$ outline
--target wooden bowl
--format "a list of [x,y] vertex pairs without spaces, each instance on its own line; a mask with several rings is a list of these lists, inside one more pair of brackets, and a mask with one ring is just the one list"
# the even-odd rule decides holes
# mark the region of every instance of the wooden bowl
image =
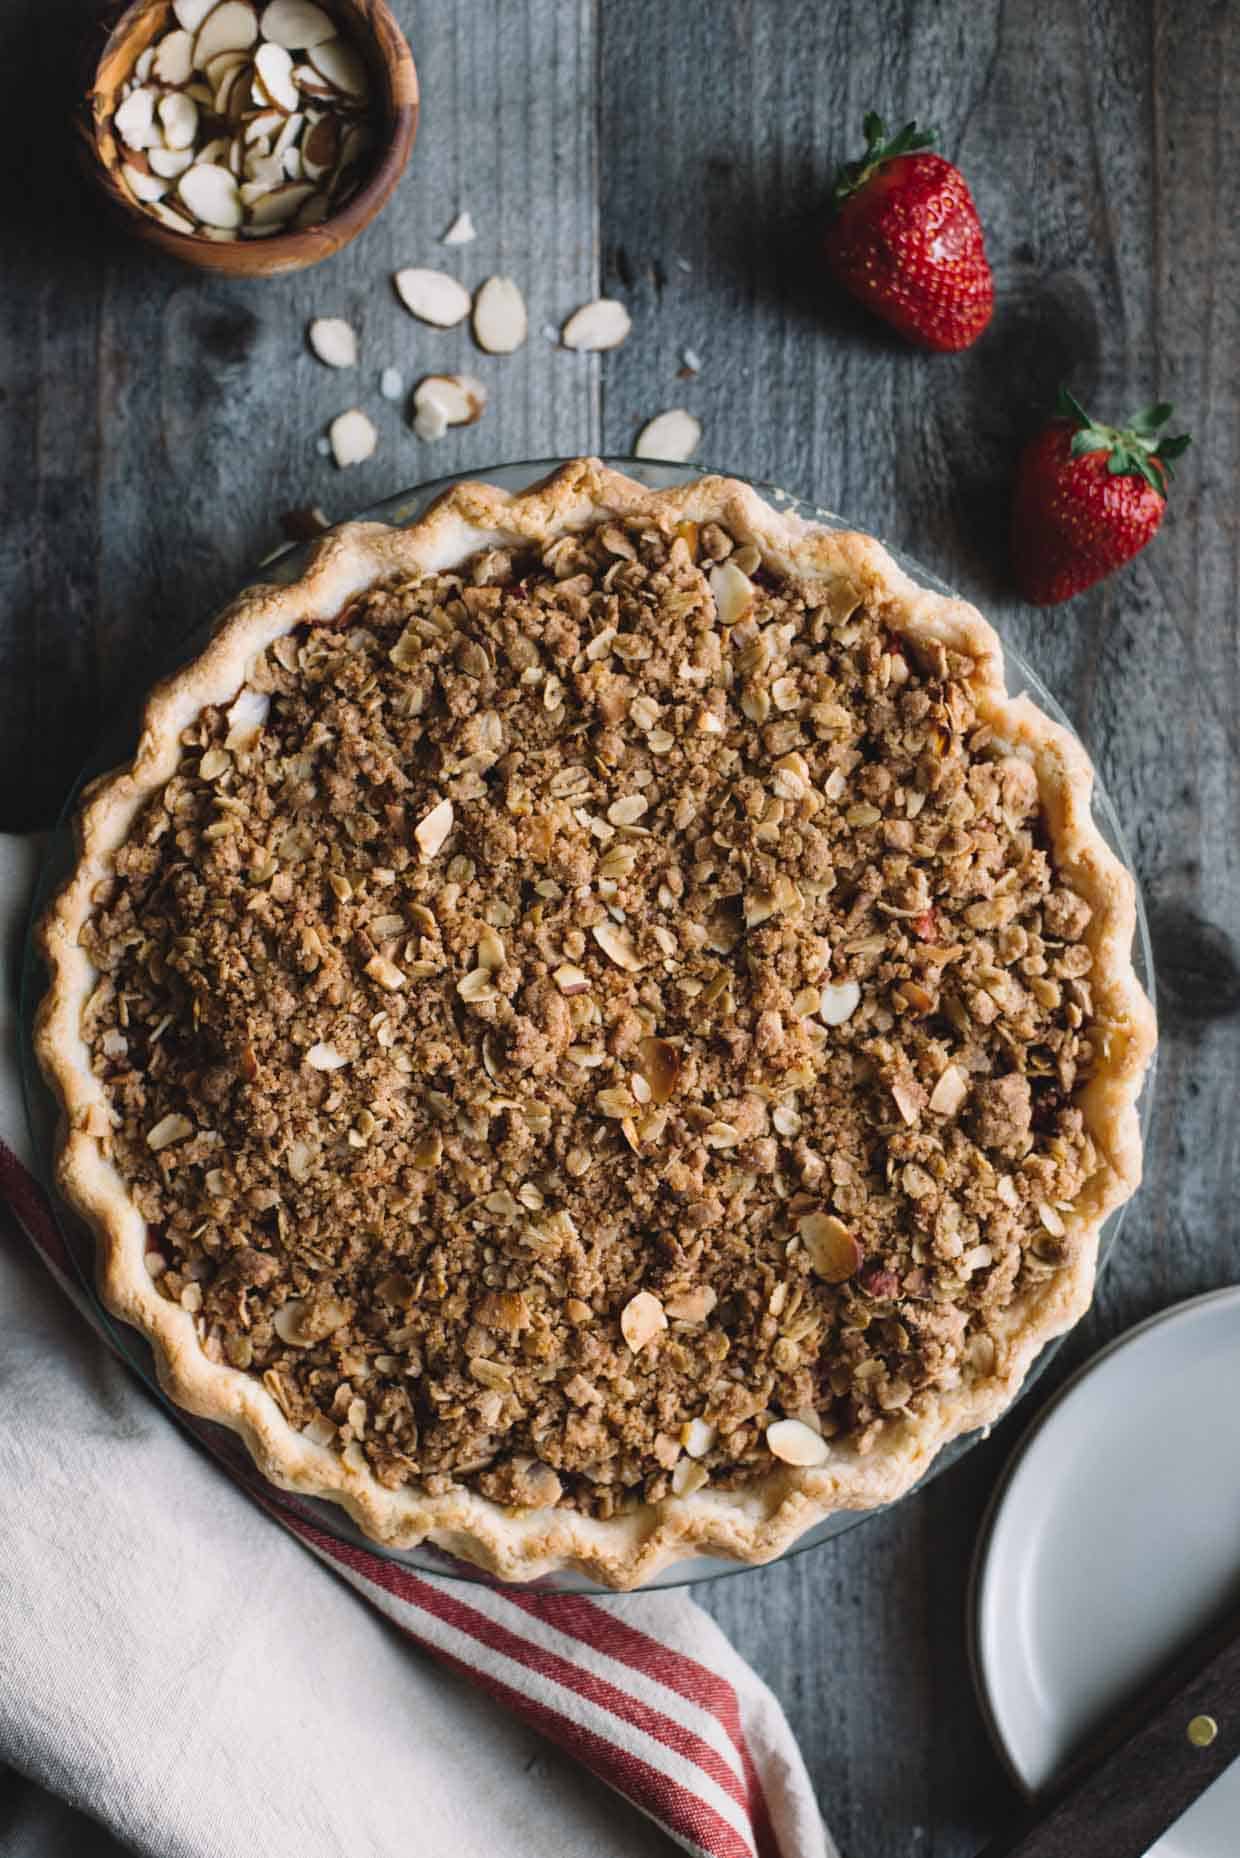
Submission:
[[[120,91],[141,54],[173,22],[171,0],[132,0],[116,19],[88,70],[88,89],[80,122],[85,159],[92,180],[136,235],[175,258],[206,271],[244,277],[276,276],[312,266],[340,251],[377,216],[393,192],[408,161],[417,131],[420,87],[410,49],[385,0],[318,0],[366,60],[372,83],[373,111],[380,142],[369,177],[335,214],[316,226],[279,233],[263,239],[222,241],[181,233],[158,220],[133,200],[118,175],[124,154],[111,126]],[[252,0],[261,13],[263,0]]]

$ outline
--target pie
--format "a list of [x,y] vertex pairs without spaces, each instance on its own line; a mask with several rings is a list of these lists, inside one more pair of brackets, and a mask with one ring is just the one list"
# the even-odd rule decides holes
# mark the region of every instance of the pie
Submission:
[[972,606],[919,589],[872,538],[814,528],[718,476],[659,493],[584,459],[515,497],[478,482],[453,489],[410,529],[349,523],[324,538],[295,586],[252,588],[226,612],[205,652],[150,696],[135,760],[88,792],[75,871],[42,928],[51,978],[37,1037],[63,1112],[60,1184],[94,1230],[103,1298],[148,1337],[173,1399],[241,1432],[262,1472],[283,1487],[336,1500],[381,1543],[435,1542],[509,1579],[570,1567],[621,1588],[688,1554],[767,1560],[829,1511],[886,1504],[917,1481],[946,1441],[1001,1414],[1042,1346],[1088,1306],[1102,1221],[1140,1180],[1139,1092],[1156,1034],[1131,963],[1135,889],[1090,818],[1091,767],[1077,741],[1005,686],[998,638]]

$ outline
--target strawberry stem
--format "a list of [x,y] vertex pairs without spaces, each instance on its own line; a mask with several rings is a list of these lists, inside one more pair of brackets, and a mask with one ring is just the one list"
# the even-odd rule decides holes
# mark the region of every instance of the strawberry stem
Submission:
[[1066,387],[1060,386],[1056,404],[1056,415],[1074,428],[1070,451],[1074,457],[1094,452],[1107,452],[1107,474],[1139,476],[1161,495],[1174,473],[1173,462],[1192,444],[1190,435],[1160,435],[1160,430],[1173,415],[1173,405],[1161,401],[1139,411],[1124,427],[1113,428],[1094,421]]
[[876,171],[886,162],[934,146],[937,134],[934,130],[920,131],[915,122],[909,122],[888,141],[885,123],[875,112],[869,112],[863,120],[863,131],[866,137],[866,150],[860,159],[842,165],[838,172],[832,195],[833,205],[838,209],[849,197],[863,188]]

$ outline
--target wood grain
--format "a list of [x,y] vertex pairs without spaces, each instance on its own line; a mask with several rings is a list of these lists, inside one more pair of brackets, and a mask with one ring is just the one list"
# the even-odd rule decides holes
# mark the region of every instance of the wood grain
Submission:
[[[9,0],[0,13],[0,473],[7,516],[0,534],[0,825],[47,824],[99,725],[157,647],[223,598],[278,538],[281,511],[317,501],[334,517],[439,472],[600,447],[626,452],[646,417],[682,403],[703,419],[705,461],[773,480],[890,538],[977,600],[1055,690],[1085,734],[1124,822],[1150,904],[1162,986],[1163,1044],[1147,1180],[1091,1313],[1028,1402],[926,1492],[801,1559],[719,1583],[701,1598],[781,1697],[801,1741],[828,1820],[848,1858],[969,1858],[997,1828],[1014,1801],[974,1705],[964,1653],[964,1588],[980,1515],[1001,1467],[1044,1396],[1103,1341],[1158,1307],[1237,1277],[1240,1065],[1240,656],[1237,652],[1240,276],[1234,177],[1240,170],[1240,12],[1204,0],[725,0],[669,7],[664,0],[396,0],[422,78],[422,124],[410,169],[388,210],[349,250],[315,273],[258,284],[196,279],[105,231],[68,164],[30,158],[64,88],[64,50],[81,27],[81,0]],[[824,196],[868,109],[940,123],[978,198],[999,290],[995,323],[975,349],[951,358],[916,355],[824,289],[815,254]],[[1056,612],[1037,613],[1013,600],[1006,580],[1005,515],[1015,454],[1064,379],[1107,420],[1160,396],[1175,400],[1197,443],[1184,461],[1163,535],[1126,573]],[[479,356],[466,329],[437,333],[412,322],[391,293],[390,272],[408,263],[441,265],[471,284],[496,271],[516,276],[530,297],[531,341],[511,360]],[[493,394],[484,420],[427,449],[374,388],[386,364],[406,375],[468,367]],[[604,358],[559,353],[543,333],[603,285],[633,310],[633,338]],[[381,426],[376,457],[344,475],[314,451],[329,418],[355,401]],[[356,378],[327,372],[305,352],[305,322],[334,313],[357,324],[365,358]],[[479,241],[446,249],[437,240],[461,206],[473,212]],[[679,379],[686,347],[701,355],[701,374]]]

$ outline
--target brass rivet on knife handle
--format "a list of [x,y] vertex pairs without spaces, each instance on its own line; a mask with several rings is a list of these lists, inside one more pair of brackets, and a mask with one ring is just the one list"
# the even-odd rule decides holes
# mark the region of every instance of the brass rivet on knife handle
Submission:
[[1218,1724],[1212,1716],[1205,1714],[1198,1714],[1189,1721],[1186,1731],[1187,1739],[1195,1748],[1208,1748],[1215,1740],[1218,1734]]

